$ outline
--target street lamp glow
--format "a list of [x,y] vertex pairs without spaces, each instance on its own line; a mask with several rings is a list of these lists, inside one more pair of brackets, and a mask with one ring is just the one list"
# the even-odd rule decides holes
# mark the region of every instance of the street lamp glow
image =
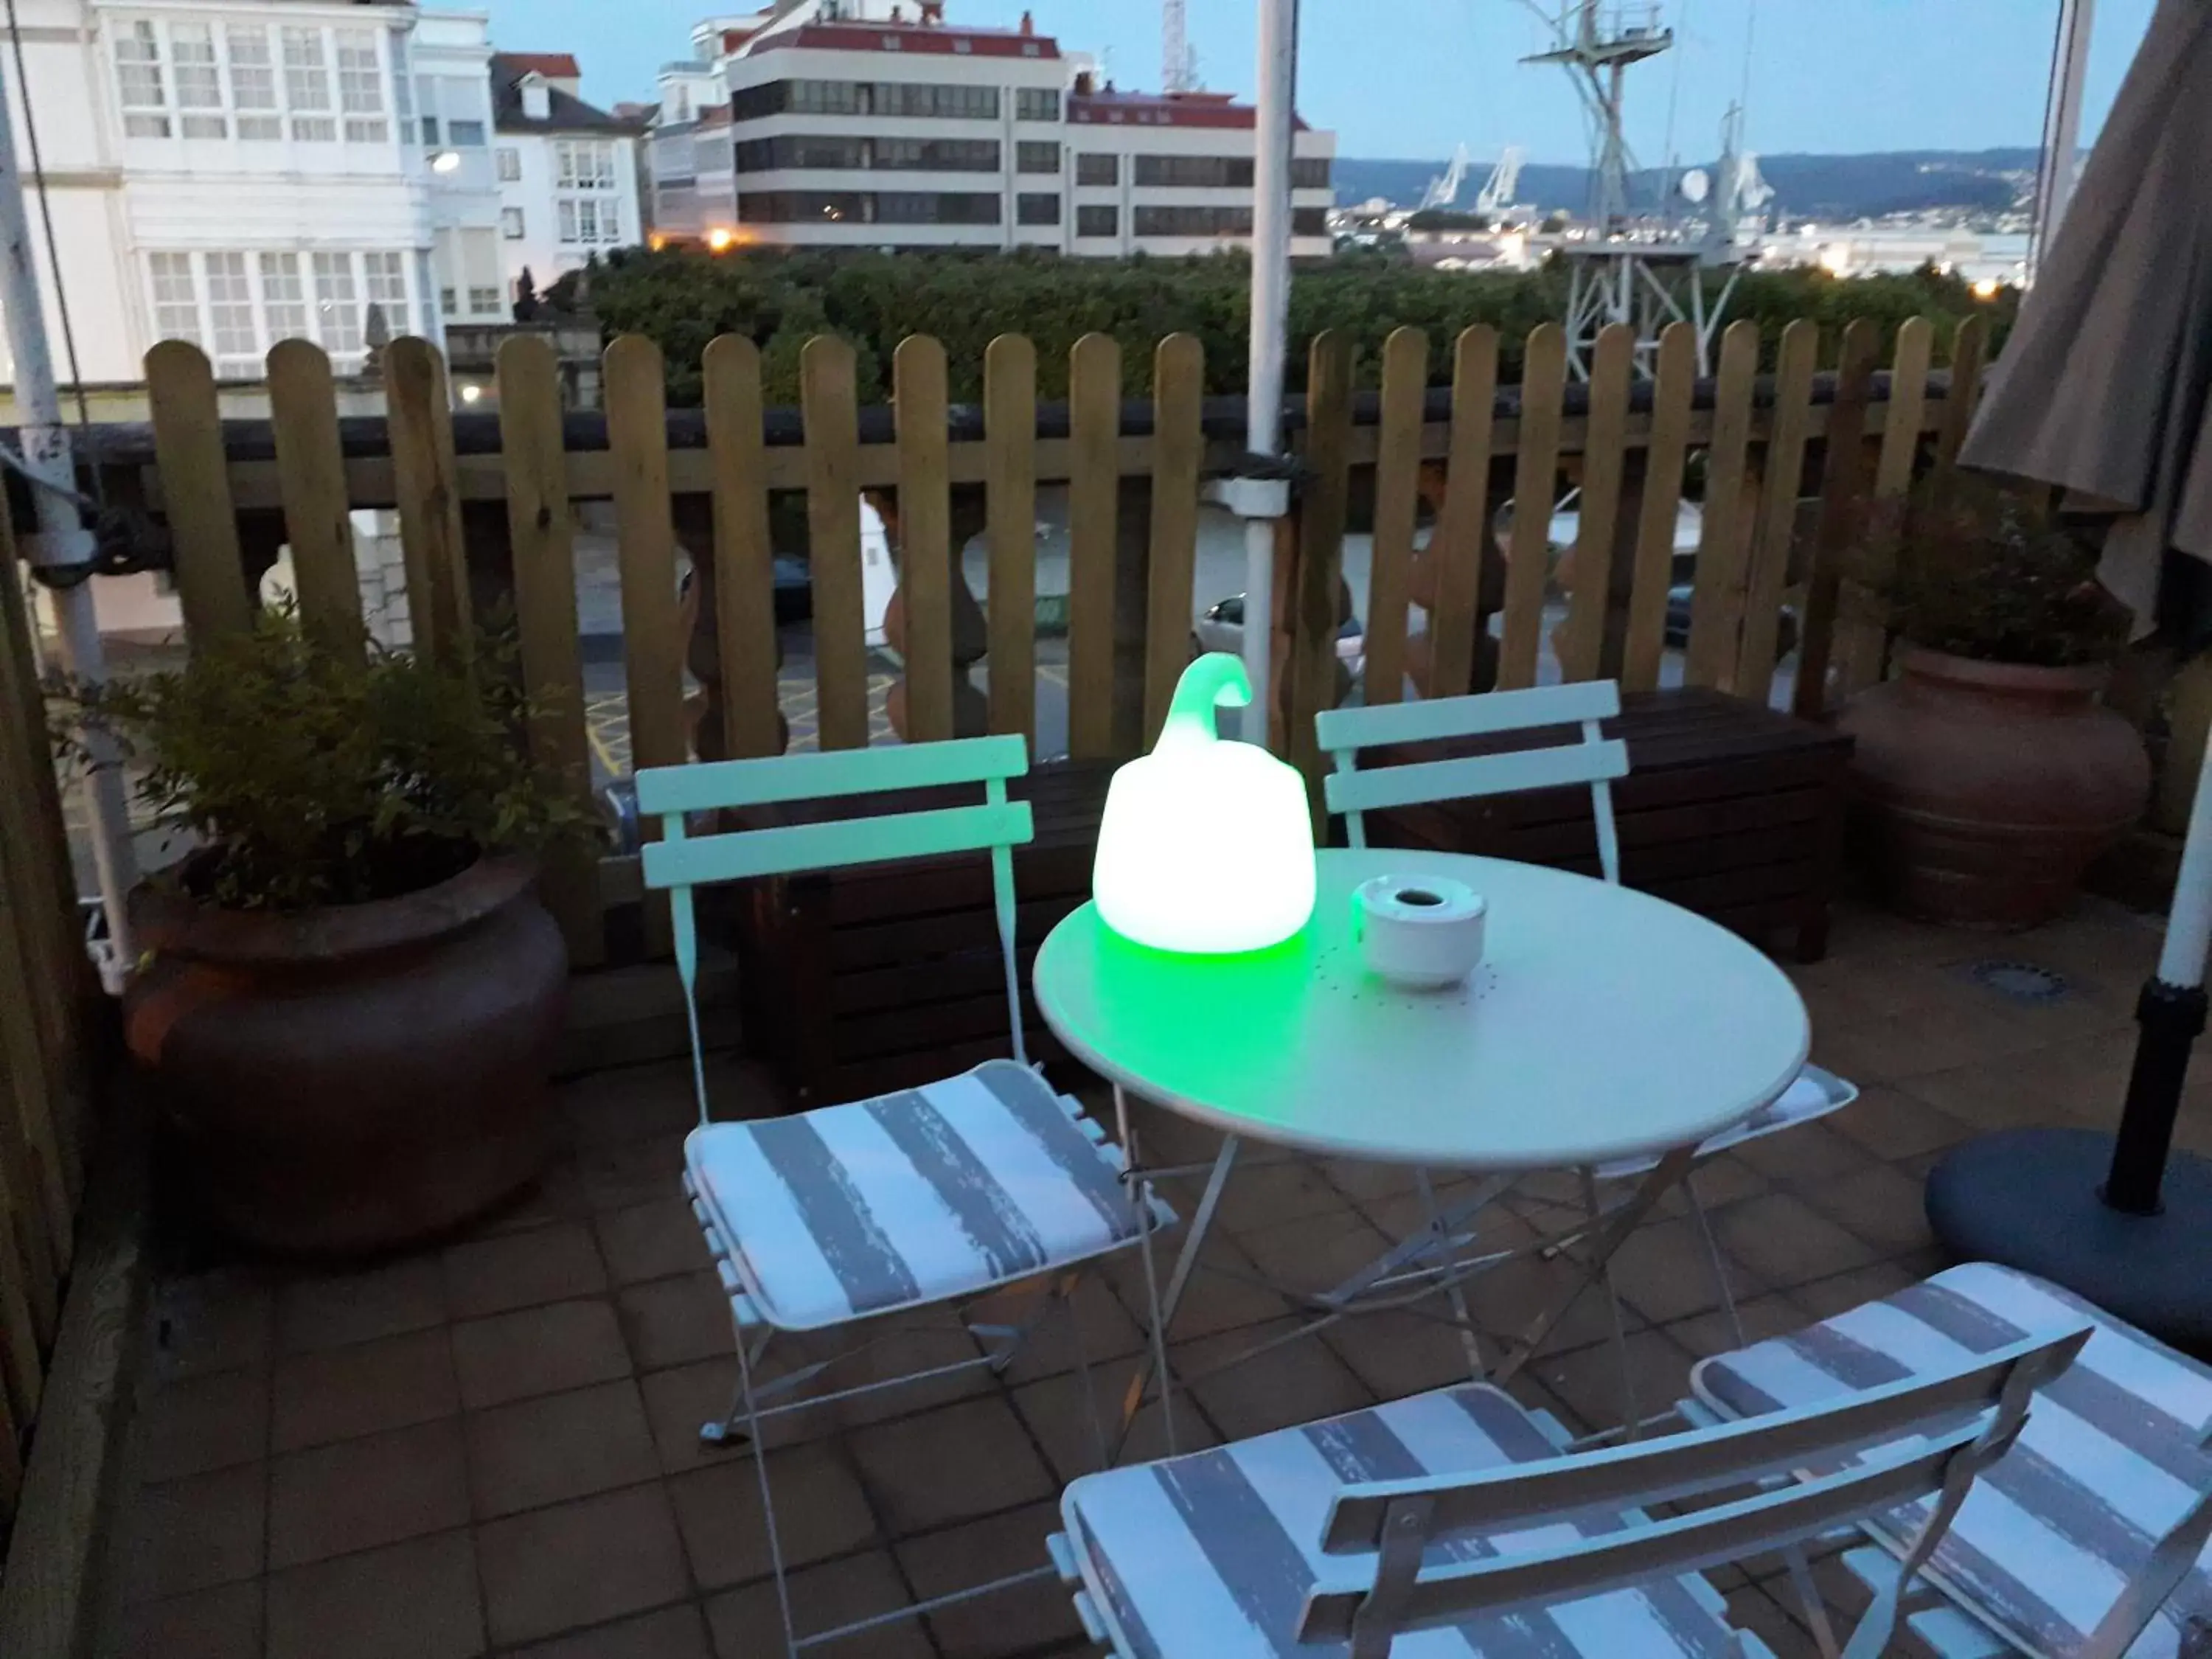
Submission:
[[433,171],[441,174],[450,173],[457,170],[462,162],[458,151],[452,149],[444,149],[435,153],[430,159],[430,165]]
[[2002,285],[1996,278],[1985,277],[1972,283],[1971,291],[1976,299],[1985,301],[1996,298]]
[[1153,753],[1121,767],[1111,781],[1094,870],[1094,895],[1102,920],[1116,933],[1153,948],[1190,954],[1222,955],[1262,950],[1286,940],[1306,927],[1316,904],[1316,884],[1311,812],[1303,775],[1255,743],[1220,743],[1215,728],[1218,708],[1249,706],[1252,692],[1244,665],[1234,656],[1217,653],[1200,658],[1184,672]]
[[717,226],[708,231],[706,238],[708,246],[712,252],[718,253],[726,252],[735,242],[735,233],[727,228]]
[[469,383],[462,385],[459,392],[463,404],[473,405],[480,400],[483,394],[483,388],[480,384]]

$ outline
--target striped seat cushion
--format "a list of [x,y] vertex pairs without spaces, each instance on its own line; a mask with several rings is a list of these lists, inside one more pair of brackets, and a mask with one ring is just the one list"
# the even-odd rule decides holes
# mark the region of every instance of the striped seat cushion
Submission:
[[[1806,1406],[1994,1349],[2037,1332],[2096,1326],[2076,1364],[2039,1395],[2018,1446],[1977,1485],[1931,1562],[1930,1577],[2015,1644],[2048,1659],[2075,1654],[2154,1545],[2212,1480],[2212,1461],[2202,1444],[2212,1423],[2212,1369],[2179,1354],[2059,1288],[2006,1268],[1974,1263],[1780,1339],[1704,1361],[1692,1375],[1697,1394],[1716,1410],[1737,1417]],[[2212,1551],[2130,1651],[2134,1659],[2173,1659],[2191,1619],[2212,1616]],[[1895,1511],[1871,1530],[1894,1549],[1923,1510]]]
[[[1073,1562],[1082,1575],[1086,1619],[1123,1659],[1255,1659],[1345,1654],[1341,1642],[1300,1644],[1297,1635],[1308,1592],[1323,1573],[1320,1541],[1332,1501],[1344,1484],[1478,1469],[1556,1458],[1561,1450],[1538,1420],[1496,1388],[1475,1384],[1445,1389],[1212,1450],[1081,1478],[1065,1492],[1062,1513]],[[1689,1575],[1528,1612],[1479,1616],[1459,1626],[1401,1636],[1392,1650],[1396,1659],[1662,1659],[1671,1656],[1738,1656],[1744,1652],[1724,1620],[1722,1599],[1703,1578]],[[1457,1534],[1431,1545],[1430,1564],[1475,1559],[1535,1544],[1620,1529],[1622,1516],[1585,1513],[1533,1531],[1484,1537]],[[1332,1582],[1372,1570],[1372,1557],[1327,1557]]]
[[[1711,1157],[1744,1143],[1808,1123],[1847,1106],[1857,1098],[1859,1091],[1854,1084],[1820,1067],[1808,1065],[1784,1094],[1741,1122],[1707,1139],[1698,1147],[1699,1157]],[[1657,1166],[1657,1156],[1645,1156],[1600,1166],[1596,1173],[1604,1179],[1624,1179],[1644,1174]]]
[[1121,1177],[1121,1154],[1091,1122],[1029,1068],[1002,1060],[922,1088],[780,1119],[704,1126],[686,1139],[687,1176],[715,1249],[769,1324],[787,1329],[819,1329],[862,1316],[971,1295],[1050,1267],[1083,1261],[1134,1239],[1140,1229]]

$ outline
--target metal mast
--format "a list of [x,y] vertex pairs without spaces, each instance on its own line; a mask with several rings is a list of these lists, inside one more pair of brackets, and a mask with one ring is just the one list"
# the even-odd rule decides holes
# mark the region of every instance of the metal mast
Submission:
[[1171,94],[1194,91],[1196,83],[1194,55],[1188,41],[1187,0],[1163,0],[1163,56],[1162,84],[1164,92]]
[[1628,181],[1635,165],[1624,137],[1622,118],[1626,68],[1668,51],[1674,44],[1673,30],[1661,27],[1656,4],[1641,9],[1642,22],[1631,23],[1624,8],[1615,7],[1609,21],[1601,19],[1600,0],[1582,0],[1564,7],[1553,23],[1559,40],[1554,48],[1523,60],[1534,64],[1556,64],[1565,67],[1583,103],[1592,140],[1592,176],[1589,217],[1601,233],[1625,219],[1628,210]]

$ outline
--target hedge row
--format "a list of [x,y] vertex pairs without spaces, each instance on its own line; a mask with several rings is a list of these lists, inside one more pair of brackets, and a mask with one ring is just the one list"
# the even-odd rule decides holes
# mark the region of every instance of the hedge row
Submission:
[[[1249,332],[1249,264],[1240,253],[1181,260],[1091,261],[1027,253],[732,252],[621,250],[559,283],[546,297],[558,307],[589,305],[608,336],[641,331],[665,351],[671,403],[696,405],[701,398],[701,353],[718,333],[742,332],[763,347],[767,396],[772,405],[799,402],[799,356],[807,338],[835,332],[855,346],[864,403],[886,398],[896,345],[909,334],[935,335],[946,348],[955,400],[978,401],[985,348],[1000,333],[1026,333],[1037,347],[1042,398],[1065,398],[1069,348],[1087,332],[1106,332],[1121,343],[1131,395],[1149,392],[1153,349],[1168,333],[1194,332],[1205,345],[1209,392],[1225,394],[1243,390]],[[1401,325],[1423,327],[1437,343],[1431,373],[1440,382],[1449,375],[1446,342],[1468,325],[1489,322],[1502,333],[1508,382],[1517,374],[1521,343],[1536,325],[1564,315],[1566,276],[1555,265],[1522,275],[1442,271],[1354,253],[1299,272],[1291,298],[1291,388],[1303,388],[1305,354],[1313,336],[1327,329],[1350,329],[1358,343],[1363,383],[1374,383],[1385,337]],[[1945,343],[1955,322],[1978,311],[1990,314],[2000,342],[2017,307],[2014,293],[1979,301],[1963,281],[1932,270],[1843,281],[1814,269],[1745,274],[1728,315],[1759,323],[1770,354],[1784,325],[1800,317],[1820,321],[1829,353],[1844,322],[1868,316],[1888,335],[1914,314],[1933,317]]]

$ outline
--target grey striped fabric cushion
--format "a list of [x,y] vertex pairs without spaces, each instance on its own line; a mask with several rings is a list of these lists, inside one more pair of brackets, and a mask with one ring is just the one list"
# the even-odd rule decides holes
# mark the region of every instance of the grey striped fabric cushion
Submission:
[[1036,1073],[1011,1061],[991,1061],[963,1075],[912,1091],[781,1119],[712,1125],[694,1131],[686,1142],[687,1175],[704,1218],[750,1298],[769,1323],[787,1329],[818,1329],[860,1316],[953,1298],[1107,1251],[1139,1236],[1138,1221],[1119,1176],[1122,1154]]
[[[1912,1288],[1775,1340],[1702,1362],[1692,1376],[1698,1395],[1716,1409],[1736,1417],[1797,1407],[1998,1347],[2034,1332],[2075,1328],[2086,1317],[2098,1328],[2074,1368],[2039,1395],[2019,1445],[1975,1489],[1933,1561],[1931,1577],[2027,1651],[2057,1659],[2075,1653],[2158,1540],[2212,1479],[2212,1462],[2201,1445],[2212,1422],[2212,1369],[2180,1355],[2057,1287],[2008,1269],[1979,1263],[1954,1269]],[[2191,1617],[2212,1614],[2211,1552],[2130,1653],[2136,1659],[2172,1659]],[[1917,1513],[1900,1511],[1875,1530],[1893,1546]]]
[[[1522,1408],[1493,1387],[1474,1385],[1443,1390],[1214,1450],[1081,1478],[1066,1492],[1062,1513],[1090,1600],[1127,1659],[1255,1659],[1345,1654],[1344,1643],[1300,1644],[1296,1634],[1308,1592],[1321,1575],[1320,1540],[1331,1501],[1345,1483],[1481,1469],[1556,1457],[1560,1450]],[[1662,1659],[1668,1656],[1737,1656],[1741,1650],[1723,1620],[1722,1599],[1702,1578],[1689,1577],[1398,1638],[1393,1659]],[[1474,1559],[1544,1541],[1620,1529],[1622,1516],[1588,1514],[1532,1532],[1488,1538],[1457,1535],[1431,1546],[1432,1563]],[[1329,1577],[1371,1569],[1371,1558],[1329,1557]]]

